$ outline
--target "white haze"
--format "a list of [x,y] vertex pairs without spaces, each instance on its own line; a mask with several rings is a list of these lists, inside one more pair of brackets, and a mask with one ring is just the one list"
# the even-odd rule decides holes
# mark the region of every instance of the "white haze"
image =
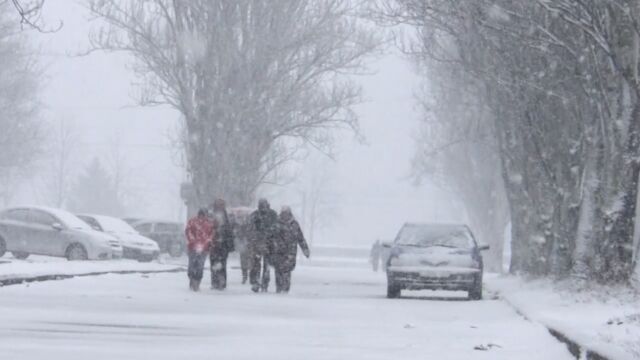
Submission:
[[[322,196],[318,212],[318,228],[314,237],[317,242],[334,244],[343,243],[366,245],[378,239],[392,238],[403,222],[464,222],[464,210],[455,204],[453,197],[433,186],[425,185],[415,188],[409,178],[411,158],[415,149],[412,134],[418,130],[418,116],[413,95],[418,79],[409,65],[398,56],[388,55],[371,65],[376,74],[360,77],[366,100],[357,110],[365,143],[358,142],[351,133],[338,134],[334,161],[316,152],[299,164],[292,164],[287,172],[297,174],[297,180],[282,186],[265,188],[260,192],[272,200],[274,208],[290,203],[299,217],[301,212],[301,194],[313,178],[322,180]],[[179,197],[179,186],[185,175],[180,162],[179,151],[171,144],[180,120],[178,113],[168,107],[144,108],[135,106],[134,76],[128,69],[129,57],[116,53],[94,53],[88,56],[71,56],[87,48],[87,35],[91,25],[83,8],[75,3],[67,1],[47,2],[43,16],[50,23],[62,20],[65,26],[58,32],[50,35],[34,34],[34,41],[40,44],[48,76],[47,85],[42,95],[46,106],[45,117],[54,127],[62,120],[71,124],[81,141],[74,147],[73,168],[67,180],[71,182],[93,158],[98,157],[109,166],[114,151],[125,152],[123,187],[127,197],[126,215],[184,220],[186,211]],[[15,199],[14,203],[38,203],[50,205],[50,198],[42,181],[45,170],[34,176]]]

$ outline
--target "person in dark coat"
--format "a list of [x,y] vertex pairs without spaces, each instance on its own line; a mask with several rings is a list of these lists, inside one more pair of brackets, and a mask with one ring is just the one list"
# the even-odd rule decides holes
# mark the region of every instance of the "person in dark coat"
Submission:
[[206,209],[201,209],[196,217],[189,220],[185,231],[187,242],[188,256],[189,260],[188,267],[188,275],[190,282],[190,289],[193,291],[199,291],[201,281],[203,277],[203,272],[207,255],[211,242],[215,237],[214,223],[208,218]]
[[296,265],[297,251],[299,245],[305,257],[309,258],[310,254],[309,248],[299,224],[294,217],[289,207],[283,207],[279,219],[279,227],[278,235],[274,242],[274,252],[272,256],[273,265],[275,269],[276,277],[276,287],[278,293],[288,293],[291,285],[291,274]]
[[250,219],[250,237],[251,265],[249,276],[253,292],[263,291],[267,292],[270,280],[270,271],[269,269],[270,257],[273,251],[273,243],[278,231],[278,214],[270,208],[270,205],[266,199],[260,199],[258,209],[251,214]]
[[220,199],[216,199],[213,204],[212,209],[212,216],[215,228],[216,238],[212,243],[210,249],[211,283],[212,289],[221,290],[225,290],[227,283],[227,260],[230,252],[234,251],[234,239],[232,225],[229,220],[224,200]]

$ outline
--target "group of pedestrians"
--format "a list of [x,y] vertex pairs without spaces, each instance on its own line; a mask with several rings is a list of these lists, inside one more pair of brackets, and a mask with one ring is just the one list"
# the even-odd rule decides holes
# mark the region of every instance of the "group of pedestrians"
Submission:
[[201,209],[196,216],[188,221],[186,232],[189,261],[188,275],[191,290],[199,291],[207,256],[209,256],[211,272],[211,289],[224,290],[227,284],[227,261],[229,254],[235,250],[235,243],[241,244],[240,255],[244,284],[248,279],[254,292],[267,292],[270,284],[270,269],[274,267],[276,288],[277,293],[287,293],[291,288],[291,273],[295,269],[298,246],[302,249],[304,255],[309,258],[310,252],[302,231],[290,208],[284,206],[279,215],[270,206],[267,200],[261,199],[256,210],[245,220],[230,219],[223,200],[217,199],[210,209]]

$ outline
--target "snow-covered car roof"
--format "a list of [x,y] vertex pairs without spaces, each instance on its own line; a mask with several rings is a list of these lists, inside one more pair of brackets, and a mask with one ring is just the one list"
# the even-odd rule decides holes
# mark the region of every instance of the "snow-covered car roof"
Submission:
[[135,226],[136,225],[144,224],[149,223],[163,223],[181,225],[182,227],[183,223],[182,222],[173,220],[155,219],[140,219],[140,220],[133,222],[131,225]]
[[122,219],[110,216],[94,214],[77,214],[80,216],[84,216],[89,217],[94,219],[98,222],[105,232],[126,233],[137,234],[138,232],[130,225]]
[[29,209],[38,210],[49,213],[57,218],[64,223],[67,227],[75,229],[88,230],[93,230],[90,226],[73,214],[65,210],[50,207],[42,206],[16,206],[5,210],[20,209]]

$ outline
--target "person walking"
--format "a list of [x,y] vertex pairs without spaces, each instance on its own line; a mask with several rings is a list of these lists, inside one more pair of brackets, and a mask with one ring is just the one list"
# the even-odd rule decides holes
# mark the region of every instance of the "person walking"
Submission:
[[370,260],[373,270],[373,271],[377,272],[382,258],[382,246],[380,240],[377,240],[372,246],[370,253]]
[[267,292],[270,280],[270,271],[269,269],[270,257],[273,251],[273,243],[278,231],[278,214],[270,208],[269,202],[265,199],[261,199],[258,205],[258,209],[251,214],[250,219],[250,237],[251,267],[249,275],[252,291],[257,292]]
[[252,212],[245,208],[236,208],[229,211],[229,216],[233,231],[234,239],[234,246],[235,250],[239,255],[242,279],[242,284],[247,284],[249,277],[249,273],[251,261],[251,253],[249,247],[249,216]]
[[212,221],[208,218],[206,209],[200,209],[196,217],[189,220],[185,231],[187,241],[188,259],[189,257],[188,267],[188,275],[190,282],[190,289],[197,292],[199,290],[208,251],[212,241],[215,237],[214,225]]
[[227,285],[227,260],[229,255],[234,249],[233,229],[228,216],[225,201],[221,199],[216,199],[213,204],[212,209],[212,214],[216,237],[212,243],[210,250],[211,282],[211,289],[224,290]]
[[298,246],[300,247],[305,257],[309,258],[310,254],[309,248],[299,224],[293,215],[290,207],[283,207],[280,214],[279,221],[278,235],[275,239],[274,244],[274,252],[272,256],[273,265],[275,269],[276,283],[276,289],[278,293],[288,293],[291,285],[291,274],[296,265],[297,253]]

